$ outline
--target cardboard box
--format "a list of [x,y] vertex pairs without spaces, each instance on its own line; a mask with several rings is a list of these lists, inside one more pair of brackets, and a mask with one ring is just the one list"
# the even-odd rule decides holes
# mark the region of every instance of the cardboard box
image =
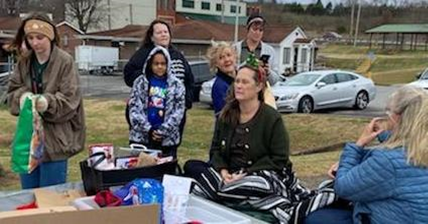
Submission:
[[43,188],[38,188],[33,190],[35,198],[35,200],[37,203],[38,208],[48,208],[60,206],[66,206],[70,205],[71,202],[78,198],[85,196],[84,192],[83,192],[76,190],[68,190],[61,193],[60,193],[50,190]]
[[20,210],[8,211],[4,212],[0,212],[0,220],[7,218],[17,217],[34,215],[39,214],[45,214],[59,212],[70,211],[74,211],[78,210],[74,207],[72,206],[57,206],[59,207],[43,208],[32,209]]
[[159,205],[151,205],[132,206],[122,207],[105,208],[96,210],[76,211],[62,211],[50,212],[42,214],[31,214],[23,216],[5,217],[0,217],[0,223],[3,224],[72,224],[123,224],[128,223],[151,224],[159,224]]

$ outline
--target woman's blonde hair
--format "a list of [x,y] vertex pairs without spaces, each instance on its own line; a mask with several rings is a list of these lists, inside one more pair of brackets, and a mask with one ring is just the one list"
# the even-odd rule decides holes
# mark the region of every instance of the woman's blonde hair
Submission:
[[212,39],[211,44],[212,45],[207,51],[206,57],[208,58],[210,66],[210,69],[213,71],[217,71],[217,65],[216,67],[217,61],[218,59],[225,49],[230,49],[237,59],[237,54],[235,49],[231,44],[231,43],[223,41],[213,41]]
[[404,86],[393,93],[390,98],[387,105],[387,110],[400,116],[395,127],[390,137],[384,144],[387,148],[394,148],[402,146],[406,147],[408,162],[418,166],[428,167],[428,94],[425,89],[409,86]]

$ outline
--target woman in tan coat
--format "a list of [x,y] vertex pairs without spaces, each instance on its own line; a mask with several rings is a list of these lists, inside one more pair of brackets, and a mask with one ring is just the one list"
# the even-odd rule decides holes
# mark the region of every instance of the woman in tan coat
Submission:
[[[12,115],[18,116],[23,103],[26,97],[37,97],[35,105],[41,117],[44,134],[44,149],[40,164],[30,173],[20,173],[22,188],[34,188],[58,184],[66,182],[68,158],[78,153],[84,148],[85,134],[85,127],[82,97],[79,85],[79,75],[74,65],[73,58],[58,47],[59,37],[55,25],[44,15],[34,14],[23,20],[12,45],[17,50],[20,57],[9,82],[8,95],[8,101]],[[21,51],[23,44],[27,50],[26,52]]]

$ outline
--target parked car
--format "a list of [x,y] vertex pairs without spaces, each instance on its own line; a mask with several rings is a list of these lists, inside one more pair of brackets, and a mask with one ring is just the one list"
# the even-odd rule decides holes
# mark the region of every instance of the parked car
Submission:
[[424,71],[417,76],[418,79],[415,81],[408,84],[408,85],[420,87],[425,89],[428,90],[428,69],[427,67]]
[[351,72],[336,70],[326,70],[322,71],[305,72],[294,76],[287,81],[278,83],[272,87],[272,92],[275,98],[278,110],[282,112],[293,112],[310,113],[315,110],[328,108],[345,107],[353,107],[361,110],[366,108],[370,101],[374,99],[376,95],[376,89],[373,81],[358,74]]
[[208,105],[212,106],[212,95],[211,97],[212,92],[212,88],[214,84],[216,78],[215,78],[210,79],[210,80],[203,83],[202,86],[201,90],[199,94],[199,101],[202,103],[208,104]]
[[[203,83],[202,86],[201,90],[199,94],[199,99],[201,103],[204,103],[209,105],[212,106],[212,100],[211,96],[212,88],[214,84],[215,80],[215,77],[211,79],[210,80]],[[288,78],[282,75],[280,77],[281,82],[285,82],[287,79]]]
[[209,80],[214,77],[214,75],[210,70],[208,61],[204,60],[200,60],[202,61],[190,61],[189,64],[191,68],[192,72],[194,76],[194,87],[193,91],[194,101],[199,101],[199,94],[201,90],[202,85],[204,82]]

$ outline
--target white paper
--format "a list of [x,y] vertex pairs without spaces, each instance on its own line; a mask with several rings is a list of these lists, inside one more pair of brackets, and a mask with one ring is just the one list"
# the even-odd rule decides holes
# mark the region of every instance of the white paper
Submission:
[[[169,175],[164,175],[163,179],[164,193],[164,202],[163,206],[165,217],[165,221],[170,220],[181,220],[185,218],[190,189],[191,187],[192,179],[184,177],[175,176]],[[171,222],[167,222],[168,224]]]

